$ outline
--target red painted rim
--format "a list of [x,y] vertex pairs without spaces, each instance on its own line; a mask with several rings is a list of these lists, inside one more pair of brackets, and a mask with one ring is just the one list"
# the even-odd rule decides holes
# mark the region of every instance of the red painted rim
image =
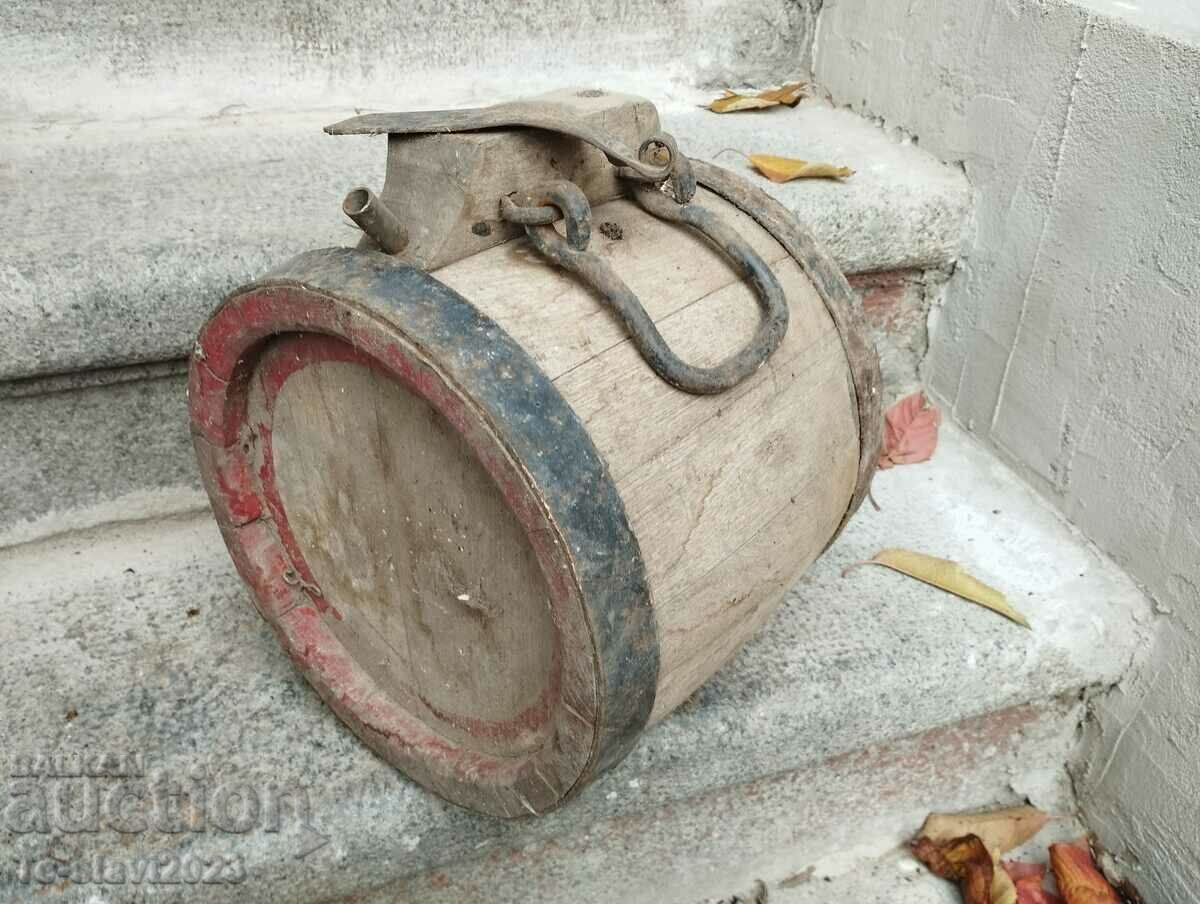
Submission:
[[[563,651],[591,650],[592,640],[567,549],[529,481],[461,388],[453,385],[397,329],[345,301],[306,288],[266,286],[231,296],[204,328],[196,344],[189,380],[189,405],[201,469],[220,526],[236,566],[253,591],[259,611],[273,627],[289,655],[333,710],[382,757],[448,799],[473,808],[510,816],[544,811],[568,794],[593,758],[597,680],[594,656],[563,655]],[[514,757],[493,756],[452,742],[387,695],[346,650],[328,623],[338,615],[336,600],[324,599],[292,533],[276,488],[271,446],[273,403],[287,378],[309,363],[333,360],[371,367],[429,403],[462,436],[499,489],[534,550],[549,590],[556,637],[551,681],[538,704],[508,722],[475,725],[484,732],[542,732],[547,739],[537,751]],[[293,354],[270,354],[284,340]]]

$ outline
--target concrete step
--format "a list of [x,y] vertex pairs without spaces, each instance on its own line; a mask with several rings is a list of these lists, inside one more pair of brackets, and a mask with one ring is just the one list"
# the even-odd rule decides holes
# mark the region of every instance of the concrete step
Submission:
[[[859,850],[815,864],[812,874],[805,872],[769,886],[769,901],[773,904],[827,904],[831,902],[853,902],[857,904],[961,904],[962,896],[954,884],[934,877],[902,846],[879,853]],[[1065,805],[1054,806],[1055,794],[1033,795],[1039,806],[1051,813],[1052,818],[1033,840],[1011,852],[1009,858],[1044,863],[1048,862],[1047,846],[1055,842],[1077,840],[1088,833],[1077,817],[1069,793],[1059,796]],[[915,815],[906,828],[905,838],[909,838],[924,814]],[[1028,756],[1027,747],[1021,750],[1018,756]],[[1024,765],[1017,764],[1016,772],[1020,773]]]
[[[15,123],[0,140],[0,167],[15,232],[0,249],[0,419],[14,427],[0,436],[0,457],[11,477],[0,488],[0,546],[117,519],[162,515],[203,505],[186,430],[182,364],[200,323],[226,293],[305,249],[356,242],[357,232],[339,213],[340,198],[354,183],[381,184],[385,143],[379,138],[326,136],[320,127],[352,111],[332,109],[300,114],[231,113],[205,120],[157,119],[117,125],[107,121],[69,124]],[[694,92],[670,97],[661,107],[664,121],[690,153],[739,169],[746,164],[722,148],[839,160],[859,170],[848,183],[761,184],[791,207],[826,242],[845,269],[861,281],[883,353],[887,383],[897,392],[915,382],[925,347],[925,322],[946,270],[953,266],[969,209],[969,190],[960,170],[942,165],[914,146],[896,141],[867,121],[816,100],[795,109],[719,117],[695,106],[709,94]]]
[[[7,838],[15,856],[79,861],[99,852],[127,857],[148,853],[242,858],[244,883],[181,889],[205,900],[287,901],[351,895],[375,886],[423,890],[421,900],[460,900],[444,889],[487,882],[496,901],[515,900],[516,888],[585,889],[545,900],[609,900],[613,874],[629,879],[628,900],[689,902],[732,892],[751,879],[783,880],[859,842],[862,856],[883,855],[933,806],[979,805],[1056,787],[1077,728],[1079,695],[1116,682],[1152,628],[1153,614],[1138,589],[1009,472],[956,428],[947,426],[933,462],[881,472],[874,489],[882,511],[864,510],[794,590],[764,630],[681,709],[646,734],[626,761],[559,812],[535,821],[502,822],[466,814],[409,783],[363,748],[304,684],[254,611],[206,515],[118,525],[0,551],[0,687],[5,687],[6,746],[11,756],[87,751],[143,754],[145,772],[220,801],[233,815],[207,831],[55,834],[35,830]],[[840,570],[894,544],[953,558],[1008,594],[1033,623],[1031,631],[920,583],[880,569]],[[287,806],[278,833],[267,830],[281,788],[308,803],[307,829]],[[259,803],[259,814],[238,826],[233,787]],[[150,792],[125,805],[132,816],[153,802]],[[33,781],[47,794],[77,780]],[[8,876],[6,891],[27,892]]]
[[[902,847],[932,809],[953,811],[1032,800],[1054,818],[1039,837],[1043,862],[1047,840],[1081,837],[1064,761],[1073,755],[1079,701],[1057,701],[1040,707],[1018,707],[871,747],[780,774],[589,822],[585,828],[525,835],[472,858],[456,861],[340,900],[364,904],[416,901],[440,904],[480,900],[505,904],[520,904],[532,900],[610,904],[614,899],[641,904],[696,904],[740,899],[751,904],[755,887],[766,887],[769,902],[852,902],[856,904],[949,904],[962,901],[955,887],[929,874]],[[608,793],[631,794],[629,787]]]
[[[5,304],[0,315],[0,379],[6,380],[186,357],[199,326],[222,296],[303,250],[357,242],[358,231],[340,212],[341,198],[354,184],[382,185],[386,141],[380,136],[327,136],[320,127],[354,112],[343,108],[289,115],[231,114],[204,121],[97,122],[67,126],[18,123],[4,139],[11,222],[17,224],[14,239],[0,250]],[[809,224],[847,272],[933,269],[954,264],[968,210],[969,191],[960,170],[942,165],[916,147],[894,141],[867,121],[814,100],[792,110],[722,117],[677,101],[663,106],[662,119],[688,153],[708,159],[725,147],[843,161],[859,172],[844,184],[810,182],[779,185],[754,177]],[[718,161],[737,170],[746,164],[728,154]]]
[[52,120],[214,113],[231,105],[248,104],[260,109],[302,109],[325,105],[394,106],[404,95],[419,92],[434,107],[492,100],[499,85],[520,94],[583,82],[638,91],[676,81],[691,84],[741,84],[784,79],[809,69],[811,37],[819,0],[657,0],[651,5],[623,0],[598,6],[585,0],[550,0],[532,7],[517,0],[506,0],[483,7],[466,0],[370,3],[366,0],[265,0],[249,6],[232,0],[191,3],[186,0],[104,0],[11,0],[0,7],[0,54],[7,78],[0,87],[0,118]]

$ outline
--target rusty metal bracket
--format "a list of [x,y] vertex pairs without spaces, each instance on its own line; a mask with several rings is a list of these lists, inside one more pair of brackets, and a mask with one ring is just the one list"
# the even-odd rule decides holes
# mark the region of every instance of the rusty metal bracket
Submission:
[[671,174],[672,162],[648,162],[604,130],[568,113],[558,105],[526,100],[473,109],[365,114],[350,118],[325,127],[324,131],[332,135],[367,134],[419,134],[467,132],[509,127],[535,128],[575,137],[601,150],[614,165],[628,170],[628,178],[660,183]]

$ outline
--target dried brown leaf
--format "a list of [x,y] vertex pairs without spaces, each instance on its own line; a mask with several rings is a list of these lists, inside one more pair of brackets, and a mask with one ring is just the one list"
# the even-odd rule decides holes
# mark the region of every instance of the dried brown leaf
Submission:
[[1044,889],[1043,884],[1047,869],[1045,865],[1018,861],[1003,861],[1001,870],[1006,873],[1014,883],[1017,895],[1017,904],[1064,904],[1059,896]]
[[769,89],[759,92],[757,96],[766,100],[771,100],[782,105],[793,107],[808,94],[806,82],[792,82],[775,89]]
[[990,904],[1019,904],[1017,888],[1011,877],[996,864],[995,858],[993,858],[994,867],[992,883],[990,890]]
[[991,904],[991,891],[995,869],[991,855],[978,836],[969,835],[941,842],[936,842],[926,837],[920,837],[912,843],[913,854],[935,874],[943,878],[958,882],[965,904]]
[[1045,864],[1014,860],[1007,860],[1002,862],[1002,867],[1015,882],[1024,882],[1034,880],[1039,884],[1043,881],[1047,871]]
[[709,104],[708,109],[716,113],[727,113],[769,108],[779,104],[775,101],[771,101],[752,95],[741,95],[729,93],[725,96],[714,100]]

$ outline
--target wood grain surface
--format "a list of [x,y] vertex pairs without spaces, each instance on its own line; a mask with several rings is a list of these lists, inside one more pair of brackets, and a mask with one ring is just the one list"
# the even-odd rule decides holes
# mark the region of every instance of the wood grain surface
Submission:
[[[797,262],[748,215],[703,189],[695,199],[733,223],[779,276],[788,298],[792,320],[782,345],[759,372],[723,395],[695,396],[672,388],[651,372],[602,300],[570,276],[538,260],[525,241],[512,242],[449,265],[434,274],[492,317],[529,351],[583,421],[613,475],[645,560],[659,633],[660,673],[652,720],[660,719],[685,699],[757,629],[836,531],[854,493],[859,463],[858,414],[845,351],[827,307]],[[637,294],[668,342],[688,361],[710,366],[741,347],[751,336],[760,315],[755,295],[725,258],[693,231],[661,222],[630,201],[620,199],[595,208],[592,219],[618,225],[623,239],[613,242],[597,234],[592,243]]]

